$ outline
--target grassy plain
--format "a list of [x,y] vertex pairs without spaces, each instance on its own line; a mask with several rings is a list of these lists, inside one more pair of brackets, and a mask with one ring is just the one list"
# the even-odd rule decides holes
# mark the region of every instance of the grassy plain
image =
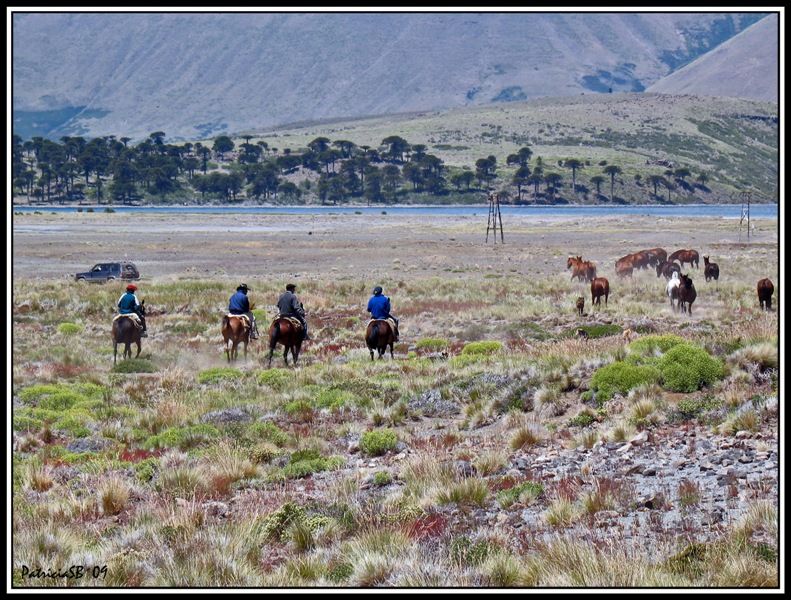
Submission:
[[[770,313],[759,311],[754,283],[765,276],[778,283],[777,222],[760,222],[751,244],[738,243],[735,222],[724,219],[508,219],[505,245],[483,245],[483,217],[307,216],[23,215],[14,217],[13,342],[13,490],[14,582],[21,586],[642,586],[761,587],[778,585],[777,377],[779,288]],[[284,283],[296,280],[313,329],[297,368],[266,368],[264,342],[253,342],[249,360],[226,364],[219,321],[239,280],[249,284],[263,331]],[[150,309],[149,330],[140,358],[113,366],[109,324],[123,284],[82,285],[67,276],[100,261],[128,256],[142,270],[139,295]],[[720,264],[720,281],[708,282],[692,268],[698,295],[691,316],[673,313],[664,296],[664,281],[649,270],[625,281],[615,278],[614,260],[628,252],[655,247],[696,249]],[[382,285],[403,325],[395,359],[371,362],[364,346],[365,304],[374,285]],[[565,258],[572,253],[593,259],[612,286],[609,304],[592,310],[588,286],[570,281]],[[61,569],[72,564],[107,565],[106,577],[23,579],[22,566]],[[586,297],[585,316],[576,315],[576,297]]]

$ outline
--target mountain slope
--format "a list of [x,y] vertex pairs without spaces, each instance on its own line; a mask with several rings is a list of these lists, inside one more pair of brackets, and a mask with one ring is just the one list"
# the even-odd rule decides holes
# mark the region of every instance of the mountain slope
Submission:
[[671,71],[725,41],[760,18],[759,14],[686,13],[548,14],[539,13],[315,14],[137,14],[19,13],[13,17],[14,128],[19,135],[125,135],[138,139],[155,130],[164,130],[171,139],[196,137],[305,120],[438,109],[549,96],[577,95],[582,92],[641,91]]
[[716,48],[677,71],[660,80],[648,89],[652,92],[674,94],[692,94],[748,98],[778,102],[778,47],[779,23],[776,15],[770,15]]

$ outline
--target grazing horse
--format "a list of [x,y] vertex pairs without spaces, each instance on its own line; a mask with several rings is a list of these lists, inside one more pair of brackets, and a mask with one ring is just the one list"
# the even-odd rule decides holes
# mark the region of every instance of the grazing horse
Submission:
[[[134,322],[132,317],[114,319],[112,326],[112,332],[114,361],[114,365],[117,364],[117,346],[120,342],[125,345],[122,355],[122,359],[131,358],[131,343],[137,344],[137,352],[135,358],[139,357],[141,350],[141,331]],[[145,316],[144,299],[140,305],[140,312],[143,317]]]
[[648,253],[641,251],[631,255],[631,261],[634,268],[641,269],[647,269],[651,261],[651,257]]
[[719,268],[717,264],[709,261],[709,256],[704,256],[704,275],[707,282],[711,279],[718,280],[719,274]]
[[567,269],[571,268],[572,270],[571,280],[576,278],[580,281],[590,281],[596,277],[596,267],[594,263],[590,261],[583,261],[581,256],[567,258]]
[[389,344],[390,349],[391,359],[393,359],[393,346],[395,337],[391,326],[387,320],[379,319],[370,321],[368,324],[365,336],[366,344],[370,352],[371,360],[374,361],[374,350],[378,351],[379,358],[382,359]]
[[583,316],[584,306],[584,297],[578,297],[577,301],[576,302],[576,307],[578,311],[579,316]]
[[765,278],[758,281],[757,286],[757,291],[760,307],[768,311],[771,310],[771,304],[774,291],[774,286],[770,279]]
[[680,273],[674,271],[666,286],[666,293],[670,301],[671,308],[674,312],[677,310],[678,298],[678,289],[681,282],[680,277]]
[[269,342],[270,352],[268,362],[270,368],[276,344],[280,343],[285,348],[283,357],[287,367],[288,361],[287,357],[290,349],[293,357],[294,365],[296,365],[300,351],[303,338],[303,333],[301,327],[295,327],[293,323],[288,319],[283,317],[279,317],[272,322],[269,331]]
[[591,283],[592,305],[600,305],[600,300],[601,296],[605,296],[605,306],[608,302],[609,291],[609,283],[607,279],[602,277],[603,278],[595,278]]
[[678,301],[682,312],[688,312],[691,316],[692,305],[696,298],[696,291],[691,278],[686,275],[680,275],[680,284],[678,288]]
[[632,259],[632,255],[628,255],[617,260],[615,266],[616,270],[616,274],[621,277],[625,277],[627,276],[631,277],[634,267]]
[[682,267],[683,267],[685,263],[689,263],[691,268],[694,264],[695,268],[699,268],[699,254],[697,251],[689,249],[682,249],[674,252],[667,258],[669,263],[677,259]]
[[666,261],[667,257],[667,253],[664,249],[660,248],[652,248],[654,249],[644,250],[642,252],[649,255],[649,264],[654,267]]
[[[238,355],[238,346],[240,342],[244,344],[244,357],[247,358],[247,349],[250,338],[251,328],[241,316],[226,315],[223,317],[221,329],[224,341],[225,350],[228,362],[236,359]],[[229,351],[229,341],[231,346]]]
[[663,276],[669,280],[674,272],[680,274],[681,269],[677,262],[668,262],[666,261],[661,263],[656,266],[657,278]]

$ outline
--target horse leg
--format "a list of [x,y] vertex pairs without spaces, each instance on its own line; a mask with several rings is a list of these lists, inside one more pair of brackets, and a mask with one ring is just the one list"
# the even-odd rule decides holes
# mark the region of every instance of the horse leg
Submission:
[[248,343],[247,341],[243,341],[244,347],[244,357],[245,361],[247,361],[248,349]]
[[394,360],[393,349],[393,343],[391,340],[390,344],[390,348],[391,360]]
[[283,357],[285,362],[285,365],[288,366],[288,362],[287,357],[288,357],[289,347],[285,345],[285,349]]
[[275,347],[271,345],[270,349],[270,353],[268,359],[268,367],[271,368],[271,365]]
[[372,361],[374,361],[374,350],[370,348],[369,347],[370,356]]
[[291,348],[292,358],[293,356],[293,362],[294,366],[296,366],[298,359],[299,351],[296,345]]
[[[136,342],[137,348],[137,352],[135,358],[138,358],[141,352],[141,343],[139,340]],[[130,352],[130,357],[131,355],[131,350]]]
[[118,364],[117,363],[117,347],[118,343],[116,342],[114,342],[113,346],[114,346],[113,350],[114,358],[114,365]]
[[231,362],[229,348],[229,340],[226,339],[224,343],[224,348],[226,353],[227,361],[229,364]]

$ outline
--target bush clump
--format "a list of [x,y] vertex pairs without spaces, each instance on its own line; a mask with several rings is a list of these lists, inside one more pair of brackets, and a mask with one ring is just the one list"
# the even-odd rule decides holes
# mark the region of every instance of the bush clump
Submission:
[[177,448],[181,450],[187,450],[212,440],[220,436],[219,430],[214,426],[207,424],[199,424],[190,426],[169,428],[157,435],[149,437],[142,446],[147,449],[164,448]]
[[259,421],[249,426],[244,437],[256,442],[261,441],[270,442],[278,447],[282,447],[286,445],[290,442],[290,436],[273,423],[268,421],[263,422]]
[[610,399],[616,393],[626,395],[631,389],[640,385],[658,382],[660,378],[660,372],[652,366],[643,366],[630,364],[622,361],[618,361],[597,370],[592,379],[591,387],[596,390],[596,396],[597,402],[602,402]]
[[422,338],[417,342],[416,347],[418,350],[435,351],[440,351],[448,347],[448,340],[440,338]]
[[462,351],[462,355],[489,355],[497,352],[502,349],[502,343],[498,341],[481,341],[477,342],[471,342],[465,345]]
[[634,341],[628,347],[629,353],[645,356],[655,356],[666,352],[675,346],[679,344],[685,343],[683,338],[670,334],[665,335],[648,335]]
[[542,484],[532,481],[528,481],[517,485],[511,488],[503,490],[497,493],[496,497],[497,501],[501,508],[506,509],[517,502],[528,505],[534,501],[539,496],[543,493],[544,489]]
[[77,324],[69,322],[65,322],[58,325],[57,329],[60,334],[68,336],[73,335],[80,333],[83,329],[82,325]]
[[619,325],[613,324],[593,324],[591,325],[583,325],[579,327],[571,328],[564,333],[563,337],[574,337],[577,333],[578,330],[584,330],[588,338],[592,339],[620,334],[624,330]]
[[216,383],[227,380],[235,380],[243,378],[243,374],[239,369],[227,367],[216,367],[201,371],[198,376],[199,383]]
[[394,449],[399,441],[396,434],[392,429],[384,429],[365,432],[361,437],[359,445],[360,449],[364,454],[372,456],[378,456],[383,455],[387,452]]
[[450,556],[455,564],[475,566],[482,564],[486,559],[496,548],[486,541],[482,541],[474,542],[466,536],[461,536],[453,539],[450,545]]
[[119,361],[113,368],[113,372],[118,373],[151,373],[156,371],[156,368],[152,362],[146,359],[134,358]]
[[345,462],[343,458],[337,456],[329,457],[323,457],[316,449],[304,449],[292,453],[288,464],[279,472],[272,476],[277,479],[283,478],[290,479],[302,478],[317,472],[336,469],[342,466]]
[[279,368],[273,368],[259,373],[257,377],[257,382],[262,385],[266,385],[278,390],[282,389],[293,377],[291,373],[285,369]]
[[568,425],[571,426],[586,427],[593,423],[596,419],[595,415],[589,410],[586,410],[581,412],[577,415],[568,421]]
[[721,361],[713,357],[704,349],[700,347],[684,343],[676,345],[667,351],[659,360],[657,365],[661,374],[663,386],[669,390],[677,392],[694,392],[705,385],[709,385],[724,376],[724,368]]

